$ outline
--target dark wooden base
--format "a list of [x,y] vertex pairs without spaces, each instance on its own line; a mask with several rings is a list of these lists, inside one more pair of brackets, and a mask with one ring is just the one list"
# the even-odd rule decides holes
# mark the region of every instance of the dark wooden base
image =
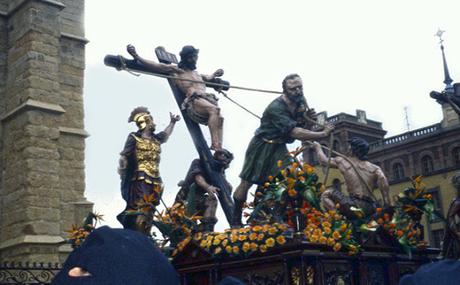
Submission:
[[283,284],[287,285],[320,284],[370,284],[374,285],[385,284],[396,285],[404,274],[415,272],[420,265],[436,260],[439,250],[435,249],[428,249],[416,252],[410,257],[396,248],[386,247],[366,247],[363,252],[355,256],[350,256],[342,252],[333,252],[322,245],[303,242],[302,243],[290,244],[264,254],[255,254],[247,258],[230,258],[214,259],[208,254],[196,246],[188,246],[185,252],[176,257],[173,264],[181,276],[181,285],[216,285],[223,277],[232,276],[239,278],[248,285],[268,285]]

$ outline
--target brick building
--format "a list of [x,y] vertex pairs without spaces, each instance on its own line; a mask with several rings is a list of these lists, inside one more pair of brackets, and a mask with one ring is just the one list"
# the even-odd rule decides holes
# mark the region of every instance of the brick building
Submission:
[[83,79],[85,64],[84,57],[85,45],[83,16],[84,0],[0,0],[0,168],[0,261],[36,261],[57,262],[62,261],[71,248],[63,244],[66,229],[73,223],[80,223],[92,206],[84,197],[85,182],[84,175],[84,153],[86,132],[83,123]]

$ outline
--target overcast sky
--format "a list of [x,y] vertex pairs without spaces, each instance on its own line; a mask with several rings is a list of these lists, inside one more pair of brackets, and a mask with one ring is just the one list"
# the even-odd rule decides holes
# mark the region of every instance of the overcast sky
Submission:
[[[225,72],[224,79],[235,85],[281,91],[281,81],[287,74],[297,73],[303,78],[305,95],[310,106],[332,115],[342,112],[353,114],[359,109],[366,110],[368,119],[380,121],[390,136],[407,131],[403,107],[408,107],[410,127],[414,129],[437,123],[442,119],[441,107],[428,95],[431,90],[441,91],[444,87],[441,55],[438,40],[434,35],[439,28],[445,30],[444,43],[451,75],[455,82],[460,81],[460,5],[458,1],[368,1],[254,1],[233,0],[167,1],[133,0],[128,1],[116,0],[86,1],[86,36],[90,41],[86,48],[85,101],[85,128],[91,135],[86,142],[86,197],[95,204],[95,210],[105,215],[106,224],[119,228],[115,216],[126,206],[120,195],[118,176],[116,172],[119,154],[129,133],[137,128],[126,121],[131,111],[136,106],[148,106],[160,131],[169,123],[169,112],[180,113],[166,80],[144,75],[138,77],[103,66],[103,57],[108,54],[129,56],[125,49],[127,44],[134,44],[141,56],[155,60],[154,47],[163,46],[169,51],[178,54],[182,46],[190,44],[200,49],[198,71],[206,75],[222,67]],[[224,146],[235,154],[235,159],[226,174],[235,188],[239,181],[238,175],[243,164],[245,149],[260,122],[222,97],[219,102],[224,118]],[[182,119],[163,149],[160,169],[165,185],[164,198],[168,205],[172,202],[178,189],[177,182],[184,178],[190,163],[197,155]],[[228,95],[259,115],[276,95],[235,90],[229,90]],[[218,230],[228,227],[224,216],[220,212]],[[203,128],[205,135],[209,142],[208,128]]]

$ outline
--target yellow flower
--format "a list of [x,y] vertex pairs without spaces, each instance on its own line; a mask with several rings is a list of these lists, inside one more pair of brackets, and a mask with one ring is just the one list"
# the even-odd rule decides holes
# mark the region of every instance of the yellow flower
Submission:
[[281,172],[280,172],[282,176],[286,177],[286,171],[285,170],[281,170]]
[[239,252],[239,247],[237,246],[233,246],[233,253],[238,254]]
[[269,184],[271,183],[267,182],[265,184],[264,182],[264,187],[267,188],[271,185]]
[[286,243],[285,237],[281,235],[277,237],[276,240],[278,244],[282,245]]
[[347,227],[347,224],[343,223],[345,224],[343,224],[340,226],[340,230],[343,232],[346,231]]
[[334,247],[333,245],[333,250],[336,251],[336,252],[340,250],[342,246],[340,243],[335,243]]
[[272,225],[266,224],[264,225],[263,226],[263,230],[264,232],[268,231],[271,226]]
[[229,245],[225,247],[225,249],[227,252],[227,253],[231,254],[233,250],[232,246],[229,246]]
[[332,246],[336,243],[335,242],[334,238],[328,238],[327,240],[327,244],[328,246]]
[[278,227],[280,230],[285,231],[287,230],[287,226],[284,224],[280,224]]
[[332,231],[330,227],[325,227],[324,230],[325,233],[329,235]]
[[238,235],[236,235],[232,234],[231,237],[231,242],[234,243],[237,241],[238,241]]
[[245,251],[245,253],[248,252],[250,249],[250,243],[248,242],[244,242],[243,245],[242,249],[244,253]]
[[252,241],[257,239],[258,234],[254,232],[249,235],[249,239]]
[[251,229],[255,232],[258,232],[262,230],[262,227],[258,225],[255,226]]
[[322,223],[323,228],[330,228],[331,226],[331,224],[327,221],[326,221]]
[[314,243],[318,241],[319,238],[318,235],[314,235],[314,234],[310,236],[310,241]]
[[341,236],[339,232],[338,231],[334,231],[333,235],[332,235],[335,240],[337,240],[341,238]]
[[319,243],[324,244],[328,243],[327,242],[327,238],[323,236],[322,235],[319,239]]
[[253,242],[250,244],[251,248],[252,251],[256,251],[258,248],[258,244]]
[[264,253],[265,252],[267,251],[267,246],[265,245],[260,245],[259,248],[260,252]]
[[213,245],[216,246],[220,244],[220,240],[216,238],[215,238],[213,242]]
[[216,249],[215,247],[214,254],[219,254],[222,250],[222,248],[221,247],[217,247]]
[[221,244],[223,247],[227,246],[228,242],[228,239],[224,239]]
[[202,240],[200,243],[200,247],[204,248],[205,246],[206,248],[207,241],[206,240]]
[[257,240],[258,238],[258,242],[259,241],[263,240],[265,236],[263,233],[260,233],[258,236]]
[[273,247],[275,244],[275,240],[273,238],[269,238],[265,241],[267,242],[265,243],[267,247]]
[[239,241],[245,241],[247,238],[247,236],[245,235],[240,235],[239,237]]
[[194,239],[195,240],[197,241],[201,239],[202,238],[202,234],[203,233],[199,232],[195,234]]
[[271,227],[268,232],[270,235],[275,235],[277,232],[278,231],[277,228],[273,227]]
[[226,239],[226,235],[222,234],[219,234],[215,237],[218,238],[219,240],[223,240]]
[[239,231],[239,233],[245,233],[246,232],[245,228],[240,228]]
[[277,162],[277,166],[280,167],[282,166],[283,162],[282,160],[278,160]]

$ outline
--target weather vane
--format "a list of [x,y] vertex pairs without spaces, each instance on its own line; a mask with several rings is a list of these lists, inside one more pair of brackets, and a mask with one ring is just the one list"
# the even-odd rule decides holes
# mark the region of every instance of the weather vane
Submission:
[[440,39],[439,44],[443,45],[442,44],[444,40],[443,41],[442,36],[445,31],[438,28],[438,30],[435,35],[435,36],[439,37],[439,41]]

